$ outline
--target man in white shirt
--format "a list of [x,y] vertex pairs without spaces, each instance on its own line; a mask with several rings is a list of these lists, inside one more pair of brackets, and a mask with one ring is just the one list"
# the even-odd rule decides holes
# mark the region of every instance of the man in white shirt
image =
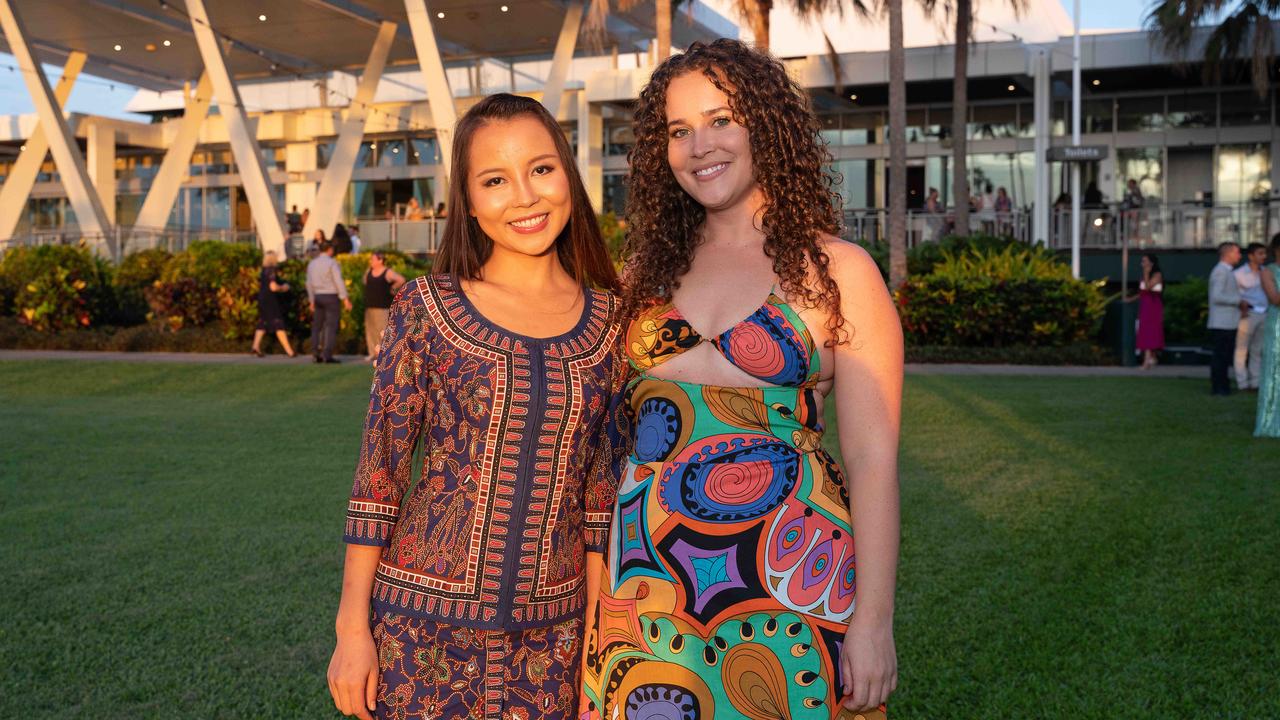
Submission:
[[1240,390],[1257,390],[1259,385],[1264,322],[1268,305],[1267,297],[1261,283],[1260,267],[1266,262],[1267,251],[1265,246],[1259,243],[1251,243],[1245,253],[1247,263],[1236,269],[1234,275],[1242,298],[1249,306],[1246,314],[1239,320],[1235,344],[1234,367],[1237,386]]
[[334,248],[331,242],[327,241],[320,244],[320,253],[307,264],[306,271],[306,288],[313,317],[312,324],[312,353],[316,363],[338,363],[339,361],[333,357],[341,314],[340,305],[348,311],[352,309],[339,264],[334,260]]
[[1247,305],[1241,298],[1239,287],[1233,274],[1233,268],[1239,262],[1241,255],[1240,246],[1231,242],[1224,242],[1218,246],[1219,261],[1210,274],[1208,298],[1209,304],[1207,326],[1211,336],[1212,352],[1210,367],[1211,373],[1211,393],[1216,396],[1226,396],[1231,394],[1228,372],[1232,357],[1239,322]]

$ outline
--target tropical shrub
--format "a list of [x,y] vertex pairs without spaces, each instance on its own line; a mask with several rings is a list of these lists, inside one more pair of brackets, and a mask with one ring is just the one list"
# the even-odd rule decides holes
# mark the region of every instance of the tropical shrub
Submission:
[[241,267],[233,280],[223,283],[216,291],[218,314],[224,335],[228,339],[246,339],[252,337],[259,317],[257,298],[260,281],[260,270],[252,267]]
[[115,308],[110,283],[111,267],[91,252],[84,244],[13,248],[6,253],[0,265],[0,304],[17,317],[19,322],[41,332],[49,332],[79,327],[87,327],[110,316]]
[[1163,297],[1166,344],[1177,345],[1181,344],[1204,345],[1207,334],[1206,326],[1208,310],[1208,281],[1201,277],[1191,277],[1177,283],[1166,283]]
[[160,277],[165,267],[172,257],[172,253],[160,248],[153,248],[132,253],[126,256],[116,269],[113,279],[113,285],[117,307],[117,315],[114,319],[115,323],[121,325],[133,325],[145,322],[150,309],[146,297],[146,292]]
[[195,241],[187,249],[172,256],[165,264],[157,280],[145,293],[153,318],[162,326],[174,331],[187,327],[199,327],[218,319],[224,320],[224,331],[228,338],[245,337],[246,313],[253,316],[248,322],[248,334],[256,323],[256,303],[249,300],[256,292],[256,268],[261,265],[262,253],[256,246],[215,241]]
[[206,240],[193,242],[184,250],[176,254],[166,263],[159,279],[162,283],[185,279],[193,279],[206,286],[216,289],[226,283],[234,282],[241,268],[262,266],[262,251],[255,245]]
[[[949,254],[956,255],[971,249],[978,250],[1002,250],[1007,247],[1026,247],[1025,244],[1011,238],[986,235],[974,235],[972,236],[947,236],[936,242],[927,242],[916,245],[907,251],[908,274],[912,276],[927,275]],[[880,241],[858,243],[872,256],[887,284],[889,275],[889,253],[887,243]]]
[[957,253],[945,252],[942,259],[928,275],[911,277],[894,293],[908,342],[913,345],[977,347],[1060,346],[1085,341],[1096,334],[1107,302],[1101,284],[1072,279],[1070,271],[1051,254],[1035,248],[1009,246],[1002,249],[970,249]]
[[597,216],[599,226],[607,249],[611,258],[617,266],[621,267],[623,260],[623,252],[625,247],[626,233],[626,221],[611,211]]
[[161,326],[175,332],[184,328],[204,326],[217,318],[219,309],[217,295],[217,291],[191,278],[183,278],[171,281],[158,281],[145,291],[145,296],[151,309],[151,317]]

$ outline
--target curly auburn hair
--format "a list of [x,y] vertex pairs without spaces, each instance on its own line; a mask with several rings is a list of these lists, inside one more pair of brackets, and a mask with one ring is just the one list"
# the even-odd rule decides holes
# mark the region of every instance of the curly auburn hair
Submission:
[[669,300],[691,263],[707,211],[677,183],[668,163],[667,92],[672,79],[698,71],[727,96],[734,120],[748,130],[755,179],[765,200],[760,215],[765,251],[784,292],[828,313],[827,327],[836,343],[848,341],[838,285],[828,272],[829,258],[819,247],[820,234],[838,234],[840,198],[834,189],[837,179],[825,171],[833,163],[807,95],[788,75],[780,61],[737,40],[720,39],[708,44],[694,42],[684,54],[673,56],[657,67],[639,98],[634,117],[635,142],[628,156],[631,177],[643,181],[630,183],[626,211],[629,228],[626,246],[628,260],[624,275],[624,311],[630,316],[649,303]]

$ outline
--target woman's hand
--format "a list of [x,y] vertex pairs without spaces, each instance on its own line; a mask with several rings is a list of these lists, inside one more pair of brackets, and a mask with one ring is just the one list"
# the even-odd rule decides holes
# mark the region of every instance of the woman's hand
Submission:
[[372,634],[366,625],[338,632],[337,644],[327,674],[329,688],[337,709],[345,715],[353,715],[364,720],[371,720],[375,709],[379,676],[376,650]]
[[843,700],[844,707],[857,712],[869,711],[886,703],[889,696],[896,689],[898,681],[896,652],[891,621],[861,621],[856,613],[845,635],[840,658]]

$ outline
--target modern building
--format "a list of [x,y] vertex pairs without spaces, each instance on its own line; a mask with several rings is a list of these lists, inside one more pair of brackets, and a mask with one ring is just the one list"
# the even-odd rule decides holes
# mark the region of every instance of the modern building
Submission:
[[[641,3],[598,20],[578,0],[291,0],[285,1],[0,0],[0,26],[40,110],[34,115],[0,119],[0,242],[41,242],[85,235],[113,252],[198,237],[253,238],[272,248],[286,244],[286,208],[310,209],[305,237],[336,222],[360,222],[366,241],[430,249],[437,223],[402,221],[410,201],[433,210],[448,180],[447,148],[453,119],[487,92],[510,91],[542,98],[568,133],[598,209],[620,211],[625,199],[631,108],[653,65],[653,5]],[[1210,83],[1138,31],[1087,34],[1083,39],[1082,144],[1105,148],[1102,159],[1084,164],[1085,247],[1112,247],[1123,241],[1149,247],[1205,247],[1222,240],[1255,241],[1280,230],[1280,95],[1273,66],[1265,99],[1256,95],[1245,76]],[[1048,159],[1052,148],[1070,145],[1071,24],[1057,0],[1033,0],[1019,17],[1001,8],[981,9],[969,58],[968,162],[973,186],[1005,187],[1015,210],[974,222],[1056,246],[1069,244],[1069,218],[1061,204],[1068,164]],[[842,180],[848,236],[877,236],[886,204],[887,35],[881,20],[835,15],[811,23],[774,9],[772,47],[813,97]],[[908,199],[913,243],[934,237],[947,219],[922,212],[929,187],[951,206],[953,50],[942,19],[924,17],[912,2],[908,22]],[[151,122],[54,112],[80,71],[141,88],[127,107]],[[674,45],[749,34],[728,0],[685,2],[673,22]],[[1135,179],[1145,200],[1140,210],[1118,205],[1128,180]],[[49,88],[36,60],[66,66],[58,88]]]

